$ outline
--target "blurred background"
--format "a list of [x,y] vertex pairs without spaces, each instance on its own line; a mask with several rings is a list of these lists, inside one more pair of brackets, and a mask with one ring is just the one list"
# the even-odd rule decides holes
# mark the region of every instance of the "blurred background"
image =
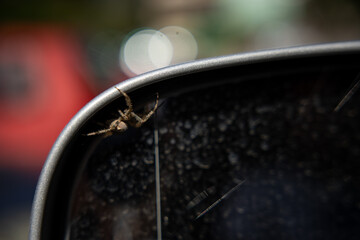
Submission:
[[128,0],[116,1],[112,0],[46,1],[36,0],[30,1],[19,0],[1,4],[0,15],[0,239],[27,239],[31,206],[36,185],[42,166],[51,147],[64,126],[78,110],[99,93],[117,83],[131,77],[151,70],[197,59],[257,50],[329,42],[355,40],[360,39],[360,2],[356,0],[159,0]]

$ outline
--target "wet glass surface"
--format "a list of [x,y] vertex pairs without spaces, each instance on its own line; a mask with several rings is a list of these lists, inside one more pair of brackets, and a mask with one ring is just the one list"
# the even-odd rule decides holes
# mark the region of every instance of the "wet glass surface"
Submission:
[[260,81],[237,82],[201,89],[163,98],[160,92],[161,106],[154,117],[140,128],[130,129],[123,134],[106,137],[98,136],[93,138],[99,140],[91,148],[84,158],[85,163],[74,191],[68,228],[70,239],[122,239],[127,240],[150,239],[353,239],[360,237],[358,229],[360,222],[360,131],[359,94],[355,94],[337,113],[334,109],[357,74],[351,72],[340,82],[341,74],[334,74],[302,76],[290,81],[288,77],[264,79]]

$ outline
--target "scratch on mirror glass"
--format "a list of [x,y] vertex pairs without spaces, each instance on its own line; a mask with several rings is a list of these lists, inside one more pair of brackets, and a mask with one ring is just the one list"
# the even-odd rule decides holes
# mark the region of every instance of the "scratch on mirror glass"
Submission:
[[209,192],[210,194],[213,190],[214,192],[215,187],[210,187],[208,188],[203,191],[190,201],[187,205],[187,209],[190,209],[196,206],[197,205],[209,196]]
[[234,187],[232,188],[227,192],[220,198],[212,204],[202,212],[195,218],[195,220],[199,219],[201,217],[211,210],[213,208],[216,206],[223,200],[231,194],[241,186],[246,180],[243,180]]
[[337,112],[348,102],[355,92],[359,89],[360,85],[360,72],[356,77],[354,81],[356,83],[353,86],[342,99],[336,107],[335,106],[334,112]]

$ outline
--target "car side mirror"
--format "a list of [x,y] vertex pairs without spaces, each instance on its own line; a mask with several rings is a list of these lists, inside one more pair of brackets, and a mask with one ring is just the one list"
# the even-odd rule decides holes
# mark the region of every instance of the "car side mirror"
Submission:
[[[347,102],[336,109],[339,103],[354,85],[360,72],[360,41],[289,48],[240,54],[201,60],[169,67],[137,76],[105,91],[84,107],[69,123],[57,140],[44,166],[37,189],[32,212],[30,239],[210,239],[289,239],[295,237],[301,239],[337,239],[360,236],[357,229],[360,223],[360,93],[354,93]],[[98,132],[104,129],[109,129],[113,121],[122,117],[119,111],[132,118],[124,121],[128,128],[120,133],[114,131]],[[130,107],[121,91],[128,95],[132,105],[131,111],[141,118],[154,109],[157,93],[159,97],[159,105],[144,123],[136,126],[139,120],[130,113]]]

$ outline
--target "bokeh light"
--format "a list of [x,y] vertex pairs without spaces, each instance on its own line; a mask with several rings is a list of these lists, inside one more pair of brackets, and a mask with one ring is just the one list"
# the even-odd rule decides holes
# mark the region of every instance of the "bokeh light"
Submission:
[[182,27],[174,26],[170,26],[162,28],[158,31],[153,29],[142,29],[131,32],[123,43],[120,53],[120,68],[129,76],[133,76],[153,70],[171,65],[189,61],[196,59],[198,52],[197,42],[191,32]]
[[166,36],[158,31],[151,29],[142,29],[133,33],[125,40],[120,52],[120,65],[123,71],[129,76],[135,75],[150,71],[158,68],[165,67],[169,65],[172,58],[172,46],[170,42]]
[[167,36],[171,43],[173,47],[173,57],[171,61],[171,64],[175,64],[193,60],[195,60],[197,56],[198,52],[198,48],[196,39],[194,37],[190,31],[182,27],[176,26],[170,26],[160,29],[159,31],[163,33]]
[[173,47],[167,36],[158,31],[155,31],[155,32],[152,36],[149,42],[148,49],[149,56],[152,62],[156,68],[160,68],[165,67],[169,65],[173,56]]

